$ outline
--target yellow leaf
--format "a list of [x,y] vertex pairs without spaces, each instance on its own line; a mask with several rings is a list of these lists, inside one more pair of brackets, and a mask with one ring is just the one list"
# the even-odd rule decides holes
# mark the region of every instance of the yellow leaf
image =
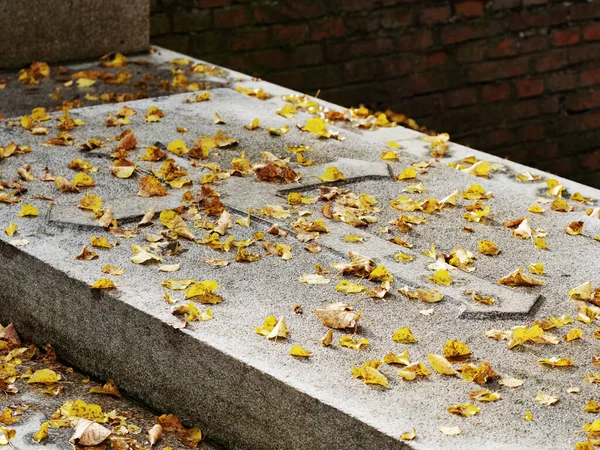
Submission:
[[354,294],[362,292],[366,289],[364,286],[357,284],[347,280],[340,280],[336,286],[335,289],[339,292],[346,294]]
[[546,358],[538,359],[538,363],[542,365],[545,365],[553,367],[571,367],[575,365],[575,364],[571,359],[567,358],[564,358],[552,357],[550,358]]
[[84,78],[81,78],[77,79],[77,86],[85,88],[94,85],[96,81],[92,79]]
[[109,379],[108,382],[101,387],[99,386],[94,386],[90,388],[89,393],[105,395],[111,396],[117,398],[121,398],[121,395],[113,379]]
[[390,161],[392,160],[396,160],[400,157],[399,156],[397,152],[390,149],[387,149],[381,152],[381,159]]
[[480,409],[476,406],[470,403],[466,404],[456,404],[451,406],[447,408],[448,412],[465,417],[470,417],[475,415],[479,413]]
[[520,266],[518,269],[504,277],[498,280],[498,284],[503,284],[509,286],[523,286],[530,287],[544,284],[544,280],[537,279],[522,273],[522,269]]
[[545,270],[544,267],[543,263],[536,263],[528,266],[528,270],[532,273],[538,275],[543,275]]
[[417,434],[416,428],[413,427],[411,431],[404,432],[400,437],[401,440],[408,440],[408,441],[412,440],[416,438]]
[[538,205],[533,205],[528,208],[528,211],[533,213],[540,214],[541,214],[545,211]]
[[362,379],[365,384],[373,384],[382,386],[387,387],[389,383],[387,379],[378,369],[378,365],[373,366],[371,362],[365,362],[360,368],[356,367],[353,368],[353,376],[357,378]]
[[28,204],[24,204],[20,213],[17,214],[18,217],[22,217],[39,216],[39,214],[38,210],[35,206]]
[[96,247],[102,248],[106,248],[111,249],[114,245],[110,243],[106,237],[103,236],[99,237],[93,236],[90,238],[90,242],[91,246]]
[[353,349],[358,350],[369,345],[369,341],[365,338],[359,339],[354,339],[349,336],[345,335],[340,338],[338,342],[341,346]]
[[368,279],[372,281],[393,281],[393,277],[383,265],[378,265],[369,275]]
[[178,156],[182,156],[188,153],[188,150],[184,141],[180,139],[176,139],[172,141],[167,145],[167,150],[172,153]]
[[595,413],[600,413],[600,404],[593,400],[591,400],[585,405],[584,410],[584,412]]
[[78,205],[79,208],[89,210],[96,212],[100,210],[102,205],[102,201],[101,197],[95,194],[89,194],[81,199]]
[[351,306],[343,303],[330,303],[324,307],[315,310],[315,313],[322,323],[330,328],[341,329],[357,328],[359,320],[363,312],[359,311],[354,311]]
[[592,290],[592,283],[593,282],[589,281],[568,291],[569,299],[576,300],[588,301],[594,299],[594,294]]
[[525,327],[515,327],[512,332],[510,341],[508,345],[509,349],[516,347],[515,346],[534,341],[535,340],[544,334],[544,330],[538,325],[536,324],[529,328]]
[[290,350],[290,355],[294,356],[295,357],[307,358],[313,355],[310,352],[299,345],[294,345]]
[[131,261],[137,264],[151,263],[156,262],[162,262],[162,258],[152,253],[148,250],[146,248],[142,247],[137,244],[132,244],[132,250],[134,255],[131,259]]
[[555,211],[565,212],[569,212],[573,210],[574,208],[570,205],[569,205],[567,201],[562,198],[557,198],[552,202],[551,207],[551,209]]
[[450,275],[448,271],[443,269],[438,269],[434,274],[434,275],[427,278],[437,284],[448,286],[448,285],[452,284],[452,280]]
[[468,189],[462,192],[462,198],[469,200],[477,200],[488,199],[494,196],[490,192],[486,192],[482,186],[478,184],[471,184]]
[[546,241],[541,237],[536,237],[534,243],[535,248],[538,250],[546,250],[548,247]]
[[17,225],[15,222],[11,222],[8,227],[5,228],[5,233],[10,237],[14,236],[14,235],[17,231]]
[[393,256],[396,261],[398,262],[402,262],[404,263],[412,261],[414,258],[413,256],[406,254],[402,253],[398,253]]
[[570,224],[565,230],[566,233],[573,236],[581,234],[583,230],[584,224],[584,222],[580,221],[575,221]]
[[526,411],[524,416],[524,420],[527,421],[533,421],[534,419],[532,413],[530,411]]
[[323,175],[319,177],[320,180],[324,182],[333,182],[345,179],[343,174],[334,166],[329,166],[325,171]]
[[289,104],[285,104],[285,106],[284,107],[277,110],[276,113],[277,114],[283,117],[287,118],[291,118],[295,116],[298,112],[294,107]]
[[549,178],[546,182],[548,189],[547,193],[552,196],[559,197],[561,198],[564,187],[557,180]]
[[32,436],[32,440],[37,443],[39,443],[48,438],[48,432],[49,422],[47,422],[47,421],[42,423],[39,430],[35,432]]
[[100,279],[99,279],[90,286],[93,289],[114,289],[117,287],[116,286],[112,280],[106,278],[102,278]]
[[480,222],[481,219],[488,215],[490,211],[490,207],[486,206],[483,210],[476,210],[465,213],[463,217],[468,221],[471,222]]
[[411,167],[407,167],[395,178],[399,181],[408,179],[412,179],[416,178],[416,170]]
[[327,130],[325,121],[320,118],[316,117],[307,120],[307,121],[301,131],[307,131],[312,133],[318,136],[327,138],[331,137],[331,133]]
[[454,369],[447,359],[439,355],[432,354],[428,354],[428,358],[431,366],[439,373],[446,375],[452,375],[452,376],[457,374],[456,370]]
[[494,402],[500,400],[501,398],[500,394],[492,392],[485,390],[476,390],[478,391],[473,391],[469,393],[469,398],[472,400],[486,403],[489,402]]
[[196,281],[192,279],[168,279],[161,282],[161,286],[165,287],[172,290],[184,290],[188,288],[192,284]]
[[572,328],[564,337],[563,335],[563,339],[565,342],[569,342],[574,340],[579,339],[582,337],[582,330],[578,328]]
[[405,328],[400,328],[393,333],[392,338],[393,341],[406,344],[411,343],[416,343],[417,340],[411,331],[409,327],[403,327]]
[[82,187],[92,187],[96,186],[96,185],[93,179],[87,174],[83,172],[81,172],[76,174],[74,178],[73,185],[77,187],[81,186]]
[[111,265],[105,265],[101,270],[102,273],[106,273],[115,276],[117,276],[121,275],[125,273],[124,269]]
[[386,364],[400,364],[406,366],[412,364],[407,350],[405,349],[403,353],[395,355],[391,352],[389,352],[383,357],[382,361]]
[[260,119],[258,118],[254,118],[250,124],[244,125],[244,128],[248,130],[253,130],[259,127],[260,125]]
[[448,340],[444,345],[443,349],[443,353],[444,357],[452,361],[461,361],[468,360],[472,355],[472,354],[469,348],[465,343],[455,340]]
[[482,254],[492,256],[498,255],[501,251],[496,245],[493,241],[484,240],[480,240],[478,244],[478,249]]
[[62,379],[61,375],[50,369],[41,369],[34,372],[28,380],[28,384],[47,384],[45,385],[56,383]]
[[5,408],[3,412],[0,415],[0,423],[5,423],[3,424],[10,425],[16,423],[20,421],[20,419],[14,415],[14,413],[13,409],[9,408]]

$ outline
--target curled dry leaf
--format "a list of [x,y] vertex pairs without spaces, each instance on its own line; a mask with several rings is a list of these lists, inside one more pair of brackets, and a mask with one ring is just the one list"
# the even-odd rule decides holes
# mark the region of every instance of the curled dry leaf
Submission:
[[322,323],[330,328],[341,329],[352,329],[356,330],[358,326],[358,322],[362,314],[362,311],[355,311],[349,304],[339,303],[331,303],[320,309],[315,310],[315,313]]
[[160,424],[156,423],[149,431],[148,429],[148,439],[150,446],[151,447],[152,447],[163,438],[163,428]]
[[74,434],[69,441],[72,445],[89,446],[95,446],[100,444],[106,440],[112,433],[111,431],[98,423],[83,418],[78,421]]
[[509,286],[520,286],[531,287],[540,285],[544,284],[544,280],[537,279],[522,273],[522,268],[520,267],[513,272],[498,280],[498,284],[503,284]]

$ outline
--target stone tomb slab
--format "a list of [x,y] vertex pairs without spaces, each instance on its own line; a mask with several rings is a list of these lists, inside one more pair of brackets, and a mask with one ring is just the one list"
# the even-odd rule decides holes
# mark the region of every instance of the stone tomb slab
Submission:
[[[157,265],[143,266],[131,264],[131,243],[146,245],[145,233],[160,234],[160,222],[107,251],[98,250],[99,259],[78,262],[74,258],[93,235],[108,235],[75,206],[86,193],[98,193],[124,223],[136,219],[152,202],[158,210],[178,206],[184,190],[169,189],[169,198],[138,200],[139,174],[127,180],[114,179],[109,170],[114,141],[93,156],[73,147],[43,147],[46,136],[35,136],[16,128],[0,128],[0,139],[31,146],[33,152],[0,160],[3,180],[15,177],[17,169],[28,162],[38,178],[44,167],[71,180],[75,173],[65,167],[75,156],[93,161],[100,169],[92,174],[97,186],[77,194],[60,194],[52,183],[32,181],[20,205],[0,205],[0,229],[17,222],[18,235],[0,238],[1,286],[0,320],[9,320],[38,343],[52,342],[64,360],[99,378],[113,377],[130,396],[201,426],[215,441],[231,448],[313,449],[338,448],[492,449],[543,448],[571,448],[583,423],[592,420],[582,407],[597,394],[594,387],[583,380],[597,351],[592,325],[583,325],[584,339],[555,346],[530,345],[513,350],[484,336],[483,331],[529,324],[550,315],[577,314],[577,304],[568,300],[567,290],[589,280],[598,285],[597,264],[600,248],[593,238],[595,225],[579,205],[573,213],[548,212],[540,217],[526,211],[543,192],[541,184],[531,188],[512,181],[510,164],[503,174],[483,180],[436,162],[415,181],[423,181],[428,193],[409,195],[413,199],[442,198],[475,182],[492,192],[490,220],[469,224],[462,218],[467,201],[459,198],[457,206],[433,215],[422,215],[427,222],[404,234],[390,226],[388,234],[378,230],[401,214],[388,205],[412,182],[396,182],[392,177],[410,164],[428,158],[400,149],[398,162],[382,162],[379,155],[386,145],[378,133],[334,127],[346,141],[324,140],[295,128],[311,117],[304,113],[288,120],[273,113],[285,104],[278,97],[263,102],[228,89],[214,89],[212,101],[188,105],[183,94],[128,103],[138,113],[130,123],[139,144],[129,157],[145,172],[160,166],[138,160],[146,145],[182,138],[190,148],[196,137],[226,130],[240,145],[213,152],[209,160],[227,170],[242,151],[255,163],[265,151],[287,158],[287,145],[309,145],[313,167],[291,167],[303,173],[302,183],[287,185],[262,184],[253,177],[234,177],[215,186],[235,220],[253,208],[250,227],[235,226],[231,231],[237,239],[247,239],[277,223],[290,231],[298,215],[275,221],[256,212],[269,203],[286,206],[286,193],[292,190],[315,196],[321,184],[317,176],[334,164],[348,177],[339,187],[374,196],[379,202],[378,223],[359,229],[325,218],[329,231],[318,239],[324,251],[312,255],[292,236],[266,239],[293,246],[291,261],[268,255],[256,244],[249,249],[264,255],[260,261],[247,264],[234,262],[219,269],[201,263],[207,258],[233,258],[234,253],[218,253],[203,245],[181,240],[185,253],[164,257],[163,264],[182,264],[178,273],[159,273]],[[465,419],[446,412],[451,404],[469,402],[468,393],[483,387],[437,374],[407,383],[396,375],[398,368],[382,366],[389,388],[371,387],[351,377],[352,366],[408,349],[412,361],[426,361],[429,353],[439,354],[449,338],[468,343],[477,362],[488,361],[503,378],[516,377],[526,381],[522,388],[509,389],[492,382],[482,388],[501,392],[501,401],[480,405],[481,413]],[[386,266],[396,276],[389,297],[379,300],[344,295],[333,288],[341,277],[331,273],[329,285],[306,285],[296,280],[302,273],[314,273],[314,265],[345,261],[350,250],[363,254]],[[182,328],[163,297],[162,280],[173,279],[217,280],[223,302],[213,307],[214,319]],[[475,273],[452,272],[455,283],[447,288],[428,282],[430,258],[420,255],[434,243],[439,251],[448,252],[458,245],[476,253],[479,239],[494,240],[503,252],[495,258],[477,254]],[[334,345],[324,349],[318,342],[327,330],[312,312],[332,301],[348,302],[364,312],[357,335],[371,341],[366,350],[354,351],[336,344],[344,332],[334,331]],[[78,143],[91,137],[112,138],[123,130],[104,127],[106,112],[115,112],[122,105],[103,105],[71,111],[87,123],[71,132]],[[530,288],[498,286],[496,280],[517,268],[543,261],[547,270],[545,286]],[[531,240],[516,239],[501,223],[526,215],[535,227],[547,229],[550,252],[536,251]],[[271,342],[253,331],[270,314],[288,317],[289,339]],[[396,290],[404,285],[439,289],[446,298],[435,305],[405,300]],[[113,278],[119,289],[99,292],[89,289],[107,263],[125,268],[125,275]],[[541,367],[536,359],[553,356],[572,357],[577,366],[564,370]],[[497,306],[475,306],[464,294],[473,289],[497,297]],[[393,330],[409,326],[419,342],[405,346],[391,341]],[[191,165],[189,159],[173,156],[177,163],[189,170],[195,193],[204,170]],[[584,220],[590,231],[580,236],[568,236],[562,229],[574,220]],[[145,123],[143,113],[154,104],[166,113],[160,123]],[[314,354],[304,362],[289,356],[289,348],[298,343]],[[534,402],[538,392],[560,396],[559,404],[549,408]],[[42,214],[37,218],[16,217],[24,202],[36,205]],[[280,137],[269,136],[265,128],[290,125],[290,132]],[[440,426],[459,426],[463,433],[452,438],[439,432]],[[392,257],[399,250],[416,258],[409,264],[396,263]],[[414,244],[412,249],[396,246],[387,240],[396,235]],[[415,426],[418,439],[405,443],[397,438]],[[319,203],[305,206],[313,219],[322,218]],[[251,132],[242,128],[258,116],[262,127]],[[427,150],[417,136],[403,146]],[[365,243],[348,243],[344,236],[362,234]],[[523,421],[525,410],[533,412],[535,422]],[[198,239],[208,232],[189,225]],[[304,314],[292,313],[292,306],[301,303]],[[34,194],[53,197],[54,203],[34,198]],[[572,386],[582,387],[580,395],[566,392]],[[227,124],[214,125],[215,111]],[[465,224],[474,228],[474,234],[460,231]],[[560,337],[571,326],[552,330]],[[187,134],[177,133],[176,127],[190,128]],[[183,304],[182,292],[171,293]],[[433,307],[431,317],[419,312]],[[350,277],[371,287],[376,284]],[[18,247],[16,239],[29,241]],[[579,187],[566,183],[571,192]]]

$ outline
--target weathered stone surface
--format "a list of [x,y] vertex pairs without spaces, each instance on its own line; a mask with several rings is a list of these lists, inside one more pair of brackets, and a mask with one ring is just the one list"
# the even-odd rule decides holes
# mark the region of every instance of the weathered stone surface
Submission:
[[[108,235],[75,206],[86,193],[97,192],[124,222],[135,220],[153,201],[136,197],[140,175],[124,180],[114,178],[109,170],[114,141],[89,155],[73,147],[43,147],[46,136],[33,136],[19,128],[0,128],[0,142],[32,146],[32,152],[0,160],[3,180],[17,177],[16,170],[28,162],[38,178],[46,165],[51,173],[72,179],[76,172],[65,167],[72,158],[83,157],[101,169],[92,175],[97,185],[78,194],[60,194],[52,183],[30,182],[20,205],[0,205],[0,230],[14,220],[20,232],[12,239],[2,234],[0,253],[2,263],[0,320],[10,320],[37,342],[52,341],[63,359],[99,377],[113,376],[130,395],[162,410],[169,410],[206,429],[215,440],[231,448],[370,448],[461,449],[571,448],[583,423],[593,420],[582,408],[597,391],[582,378],[595,369],[589,361],[597,352],[592,325],[576,324],[584,330],[583,340],[555,345],[530,345],[508,351],[506,342],[489,340],[482,332],[491,329],[505,329],[562,314],[577,315],[577,303],[569,301],[568,290],[590,279],[596,287],[600,245],[591,238],[600,234],[600,220],[586,216],[581,204],[571,213],[552,212],[547,203],[541,216],[526,211],[539,197],[548,199],[544,181],[522,184],[513,177],[528,168],[450,143],[450,153],[417,177],[428,192],[407,195],[414,199],[443,198],[476,182],[492,193],[490,220],[470,224],[462,217],[469,202],[459,197],[457,206],[432,215],[420,214],[427,222],[406,233],[379,230],[402,214],[388,205],[416,180],[400,182],[391,178],[413,162],[432,161],[429,148],[418,133],[396,127],[363,132],[348,126],[327,125],[347,139],[341,141],[320,139],[296,128],[311,116],[303,112],[289,120],[273,113],[286,103],[277,97],[262,102],[229,89],[235,86],[260,87],[277,96],[290,91],[247,78],[212,91],[212,100],[189,105],[184,94],[128,103],[137,113],[130,122],[139,144],[129,157],[144,171],[161,166],[138,160],[146,146],[182,138],[190,148],[198,135],[213,135],[222,128],[241,143],[213,152],[208,160],[227,170],[243,150],[252,162],[260,162],[265,151],[287,158],[286,145],[309,145],[314,167],[290,166],[304,174],[300,184],[280,185],[258,182],[254,176],[232,178],[214,186],[235,218],[245,217],[248,208],[254,209],[250,228],[236,226],[230,231],[238,239],[247,239],[277,222],[287,230],[298,216],[278,221],[257,213],[267,204],[285,205],[289,189],[317,196],[320,173],[335,164],[348,178],[340,186],[358,194],[369,193],[379,201],[378,223],[359,229],[325,218],[330,232],[319,237],[323,252],[310,255],[292,235],[279,239],[267,234],[266,240],[292,245],[292,261],[266,255],[257,244],[249,249],[264,255],[259,262],[216,268],[201,263],[207,257],[232,258],[235,253],[218,253],[205,246],[182,240],[184,254],[164,257],[163,264],[181,263],[181,270],[171,274],[131,263],[131,242],[145,246],[144,233],[161,233],[160,222],[105,252],[92,262],[73,260],[92,235]],[[524,387],[510,390],[492,382],[483,387],[503,394],[499,402],[480,405],[479,415],[463,419],[445,411],[452,403],[468,403],[468,394],[481,386],[435,373],[423,380],[403,382],[390,365],[380,368],[390,381],[389,389],[372,388],[351,377],[351,367],[408,348],[412,361],[427,361],[427,353],[439,354],[449,338],[468,343],[477,362],[488,361],[501,376],[525,379]],[[341,277],[331,273],[329,285],[306,285],[296,280],[302,273],[314,273],[314,265],[346,260],[349,250],[363,254],[386,266],[395,278],[389,297],[377,301],[341,294],[333,288]],[[213,307],[214,319],[179,329],[159,282],[170,279],[217,279],[224,302]],[[323,349],[318,342],[327,330],[312,312],[332,301],[348,302],[364,312],[357,336],[369,338],[370,346],[359,352],[336,345],[343,333],[334,331],[334,345]],[[420,254],[432,245],[446,253],[458,245],[477,254],[474,273],[452,271],[454,285],[445,288],[428,282],[430,258]],[[87,123],[71,132],[78,143],[91,137],[112,138],[123,130],[103,126],[107,112],[115,113],[122,105],[103,105],[71,111]],[[545,285],[531,288],[500,286],[496,281],[513,270],[541,261],[546,266]],[[516,239],[502,222],[527,216],[534,227],[547,230],[549,251],[535,250],[532,240]],[[472,154],[480,159],[504,164],[486,180],[445,166]],[[273,343],[253,332],[269,314],[288,317],[289,339]],[[446,299],[434,305],[405,300],[396,290],[405,286],[440,289]],[[117,291],[99,292],[88,289],[106,263],[126,268],[123,277],[110,277],[119,285]],[[539,366],[536,359],[553,356],[572,357],[577,366],[562,370]],[[391,341],[393,330],[409,326],[420,342],[406,346]],[[379,155],[391,139],[402,144],[398,162],[383,162]],[[599,191],[559,178],[569,195],[577,191],[597,202]],[[464,292],[473,290],[496,297],[497,306],[475,306]],[[169,189],[169,197],[155,199],[157,211],[178,205],[184,190]],[[503,252],[494,258],[477,253],[477,242],[482,239],[493,240]],[[194,194],[204,169],[192,166],[189,159],[170,155],[191,174]],[[311,359],[299,362],[288,354],[292,344],[300,344],[314,353]],[[143,113],[154,104],[166,113],[160,123],[145,123]],[[24,202],[38,206],[42,217],[32,219],[16,217]],[[559,404],[549,408],[534,402],[538,392],[561,396]],[[583,235],[570,237],[562,230],[576,219],[586,222]],[[455,438],[442,435],[437,428],[447,425],[461,426],[463,433]],[[399,441],[397,436],[415,426],[419,438],[409,443]],[[290,125],[290,132],[278,138],[268,134],[266,128]],[[412,249],[396,246],[386,240],[397,235],[414,244]],[[399,250],[416,258],[409,264],[399,264],[392,257]],[[301,208],[312,211],[309,220],[321,218],[321,202]],[[348,243],[343,238],[350,234],[364,235],[365,243]],[[242,128],[258,116],[262,127],[251,132]],[[52,196],[55,204],[33,198],[32,194]],[[213,113],[217,112],[227,124],[214,125]],[[14,247],[13,239],[28,239],[27,246]],[[523,421],[525,410],[533,412],[535,422]],[[297,302],[304,308],[301,316],[290,311]],[[208,233],[189,224],[197,238]],[[583,388],[580,394],[566,393],[572,385]],[[573,325],[552,330],[559,337]],[[434,308],[433,316],[420,315],[419,311]],[[177,133],[176,127],[188,127],[189,133]],[[460,231],[467,224],[475,233]]]
[[36,61],[56,62],[98,57],[107,53],[116,51],[127,52],[143,51],[149,47],[149,0],[122,1],[118,0],[105,0],[101,4],[94,0],[81,0],[69,2],[61,0],[33,0],[23,1],[1,0],[0,5],[0,67],[6,68],[17,67]]
[[[59,64],[50,64],[50,76],[39,80],[38,85],[26,85],[19,82],[17,70],[0,70],[0,79],[6,85],[4,89],[0,89],[0,112],[5,118],[28,114],[36,107],[44,107],[49,110],[57,110],[62,108],[63,102],[72,102],[78,106],[88,106],[113,102],[117,101],[118,97],[127,94],[133,99],[170,95],[189,91],[186,86],[173,86],[172,66],[169,61],[178,58],[186,58],[182,55],[165,49],[153,47],[149,52],[128,56],[129,65],[119,68],[109,68],[101,67],[98,60],[81,62],[70,64],[65,67]],[[108,83],[99,78],[93,86],[80,88],[71,76],[81,71],[90,71],[116,75],[121,72],[129,72],[132,76],[121,84]],[[207,89],[228,84],[230,71],[219,74],[188,73],[189,83],[198,83],[198,89]],[[107,100],[103,99],[102,94],[109,96]],[[64,84],[73,81],[71,85]]]

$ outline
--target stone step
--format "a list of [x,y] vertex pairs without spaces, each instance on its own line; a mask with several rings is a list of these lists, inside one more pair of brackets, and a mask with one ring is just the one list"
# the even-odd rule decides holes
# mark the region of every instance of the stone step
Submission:
[[[506,343],[491,340],[482,333],[490,328],[507,330],[552,315],[577,314],[577,304],[568,301],[568,290],[590,279],[597,285],[593,262],[600,256],[600,247],[592,238],[600,233],[600,220],[585,215],[586,206],[572,201],[574,212],[554,212],[546,202],[541,216],[526,211],[539,197],[549,201],[544,181],[521,183],[514,176],[527,169],[546,178],[550,175],[449,143],[450,158],[434,161],[420,134],[400,127],[364,131],[345,123],[326,125],[346,140],[321,139],[296,127],[313,116],[303,111],[290,120],[274,113],[287,103],[279,97],[291,91],[238,74],[228,75],[226,85],[211,90],[211,100],[189,104],[185,93],[126,103],[137,112],[127,127],[134,132],[139,145],[128,155],[142,170],[130,179],[116,179],[109,171],[114,142],[86,154],[75,147],[43,147],[50,136],[36,136],[18,127],[0,127],[0,142],[31,146],[31,153],[0,159],[3,179],[12,178],[26,162],[38,179],[44,167],[71,180],[76,172],[65,167],[75,157],[85,158],[100,168],[92,175],[97,185],[74,193],[59,193],[53,183],[31,181],[21,204],[0,204],[0,229],[17,222],[18,235],[0,237],[0,321],[13,321],[26,337],[38,343],[52,342],[64,361],[100,379],[113,377],[127,394],[157,410],[172,412],[190,424],[197,424],[217,442],[231,449],[360,449],[571,448],[586,417],[583,407],[595,389],[583,380],[595,351],[592,326],[584,326],[583,341],[508,350]],[[248,250],[264,255],[260,261],[215,267],[202,263],[208,258],[232,259],[236,252],[221,253],[180,238],[183,254],[163,256],[163,264],[182,264],[175,273],[160,272],[157,265],[133,265],[131,244],[147,245],[145,233],[160,234],[159,211],[178,206],[185,189],[170,189],[168,197],[152,197],[156,210],[155,224],[107,251],[95,249],[100,257],[86,262],[73,259],[95,234],[117,241],[77,206],[83,195],[94,192],[130,230],[152,201],[137,196],[140,178],[161,165],[139,160],[146,146],[183,139],[189,149],[198,136],[212,136],[223,129],[240,144],[212,151],[210,159],[192,164],[190,159],[168,154],[191,175],[194,194],[200,189],[198,179],[210,171],[196,165],[212,161],[228,169],[242,151],[253,164],[262,160],[263,151],[292,159],[290,166],[303,174],[301,183],[283,185],[260,182],[253,176],[233,177],[214,186],[234,219],[243,219],[250,208],[250,227],[236,225],[229,232],[241,241],[266,231],[275,223],[292,232],[286,237],[264,239],[292,246],[292,260],[266,255],[257,243]],[[308,197],[319,195],[319,175],[334,164],[347,178],[335,185],[358,194],[367,193],[378,199],[378,222],[363,228],[324,218],[330,232],[319,236],[322,252],[311,255],[294,236],[292,222],[300,217],[274,219],[259,213],[267,205],[287,205],[287,192],[297,191]],[[351,376],[353,366],[407,349],[413,361],[427,361],[427,354],[439,354],[450,338],[469,344],[476,362],[488,361],[503,378],[523,378],[526,385],[517,389],[502,388],[495,380],[484,386],[435,373],[422,380],[404,381],[397,375],[398,367],[382,366],[389,388],[369,386]],[[358,252],[387,267],[395,278],[391,292],[382,300],[342,294],[333,288],[343,278],[372,288],[378,284],[332,273],[328,285],[308,285],[297,281],[303,273],[315,273],[314,265],[346,261],[349,250]],[[457,206],[432,214],[419,214],[427,221],[404,234],[391,224],[387,233],[380,230],[402,214],[388,204],[402,194],[414,199],[443,198],[476,183],[492,193],[490,217],[478,223],[463,219],[468,202],[459,196]],[[169,279],[217,280],[222,303],[212,306],[213,319],[184,327],[163,298],[161,282]],[[345,333],[334,330],[334,345],[322,348],[319,341],[328,330],[313,312],[333,301],[349,303],[364,312],[356,336],[370,340],[368,348],[355,352],[336,343]],[[431,258],[423,255],[434,242],[438,252],[449,253],[457,245],[476,253],[475,272],[452,271],[453,285],[446,287],[429,282]],[[123,105],[102,104],[71,111],[86,124],[70,132],[78,144],[90,138],[113,138],[126,128],[105,128],[107,113],[115,114]],[[546,264],[545,285],[529,288],[498,285],[498,278],[537,261]],[[445,411],[452,403],[469,403],[469,392],[484,388],[501,392],[502,401],[480,405],[479,415],[463,419]],[[547,230],[550,251],[536,250],[531,239],[517,239],[502,223],[526,216],[535,228]],[[445,165],[469,155],[504,166],[484,179]],[[268,315],[286,316],[291,335],[274,343],[254,331]],[[404,286],[440,290],[445,300],[435,304],[407,300],[396,291]],[[564,373],[538,366],[536,359],[556,354],[575,359],[577,366]],[[393,178],[411,164],[426,160],[433,163],[413,181],[398,181]],[[285,146],[307,145],[313,166],[298,167]],[[577,191],[597,202],[599,191],[559,178],[569,196]],[[391,341],[393,331],[409,326],[419,342],[407,346]],[[477,253],[477,243],[483,239],[494,241],[503,252],[494,258]],[[392,139],[401,145],[398,161],[381,161],[380,153]],[[466,291],[493,295],[497,303],[489,308],[475,305]],[[262,88],[274,96],[264,101],[236,91],[236,87]],[[535,402],[537,392],[558,395],[563,399],[551,409]],[[117,290],[103,291],[89,289],[102,276],[117,282]],[[41,211],[38,218],[16,217],[24,202],[33,204]],[[165,112],[160,122],[146,123],[143,114],[153,105]],[[297,360],[288,353],[296,343],[314,354],[309,360]],[[564,230],[573,221],[585,221],[585,233],[570,237]],[[307,220],[322,219],[322,202],[300,208],[312,211]],[[103,275],[101,268],[108,264],[126,269],[121,277]],[[404,188],[422,180],[427,193],[406,195]],[[452,438],[439,432],[441,426],[459,426],[463,433]],[[412,263],[398,264],[392,256],[399,251],[414,256]],[[415,426],[418,439],[406,443],[397,438]],[[291,129],[281,136],[271,136],[266,128],[287,126]],[[388,242],[397,236],[414,244],[411,250]],[[243,128],[258,116],[261,128],[251,131]],[[365,243],[349,243],[346,235],[362,235]],[[197,239],[209,233],[188,223]],[[187,303],[181,291],[173,291],[178,306]],[[524,411],[532,411],[536,422],[523,421]],[[579,396],[566,392],[575,384],[583,389]],[[50,204],[33,194],[55,198]],[[217,112],[226,124],[213,123]],[[299,303],[304,314],[291,311]],[[569,327],[552,331],[561,336]],[[190,129],[182,135],[176,127]],[[433,316],[421,313],[433,308]]]

